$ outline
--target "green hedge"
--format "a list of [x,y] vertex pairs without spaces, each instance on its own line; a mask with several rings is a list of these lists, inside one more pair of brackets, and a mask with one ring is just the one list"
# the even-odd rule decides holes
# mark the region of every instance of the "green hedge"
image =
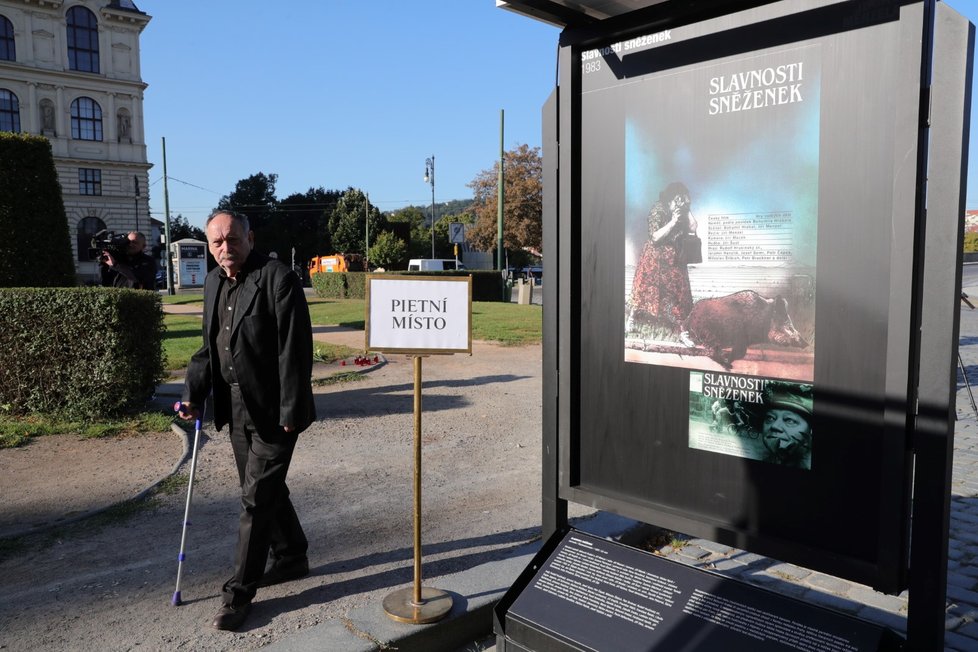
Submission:
[[[504,301],[503,292],[504,280],[500,272],[491,270],[456,270],[439,272],[423,271],[392,271],[391,274],[410,276],[472,276],[472,301]],[[313,274],[313,286],[318,296],[324,298],[352,298],[361,299],[365,298],[365,285],[366,273],[360,272],[334,272]]]
[[348,294],[347,275],[359,274],[363,277],[363,273],[326,272],[321,272],[311,276],[312,285],[318,297],[335,299],[342,298],[363,298],[363,294],[359,297],[352,297]]
[[162,345],[164,329],[160,295],[138,290],[100,288],[30,289],[0,289],[0,409],[17,414],[39,412],[76,417],[117,416],[143,407],[163,378],[165,366]]
[[46,137],[0,132],[0,287],[41,287],[74,286],[76,282],[68,225],[50,143]]

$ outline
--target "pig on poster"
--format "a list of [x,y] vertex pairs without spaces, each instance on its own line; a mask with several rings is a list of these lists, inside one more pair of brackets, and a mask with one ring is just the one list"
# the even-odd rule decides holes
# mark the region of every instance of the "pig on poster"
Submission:
[[394,276],[385,274],[367,276],[367,307],[366,346],[368,350],[413,353],[471,353],[471,277]]

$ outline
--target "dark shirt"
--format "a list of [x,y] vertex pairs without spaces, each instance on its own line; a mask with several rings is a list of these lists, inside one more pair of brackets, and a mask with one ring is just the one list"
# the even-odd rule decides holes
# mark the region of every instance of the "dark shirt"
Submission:
[[222,268],[219,273],[220,283],[216,305],[218,312],[219,329],[215,342],[223,378],[229,384],[234,385],[238,382],[233,366],[233,353],[231,349],[231,331],[234,315],[235,302],[238,294],[237,289],[243,282],[252,266],[250,257],[242,269],[238,271],[234,279],[229,278]]
[[225,381],[232,385],[237,384],[237,379],[233,369],[233,357],[230,349],[231,341],[231,329],[234,312],[234,304],[239,284],[237,280],[228,278],[222,272],[216,307],[218,311],[219,330],[216,335],[216,344],[221,373]]
[[[113,268],[102,264],[102,286],[155,290],[156,280],[156,268],[155,259],[140,251],[127,261],[117,261]],[[120,272],[124,270],[129,271],[135,279],[135,281],[126,274]]]

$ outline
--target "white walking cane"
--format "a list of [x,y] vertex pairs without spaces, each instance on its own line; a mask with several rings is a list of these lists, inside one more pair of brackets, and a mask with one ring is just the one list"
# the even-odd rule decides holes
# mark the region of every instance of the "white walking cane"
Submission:
[[[178,567],[175,590],[171,602],[174,607],[182,604],[180,588],[183,566],[185,559],[185,548],[187,532],[187,527],[190,523],[189,518],[197,461],[198,444],[201,433],[201,419],[199,416],[195,422],[195,431],[185,509],[178,561]],[[174,407],[176,411],[180,411],[182,404],[178,402]],[[200,414],[203,415],[203,406],[202,404]]]

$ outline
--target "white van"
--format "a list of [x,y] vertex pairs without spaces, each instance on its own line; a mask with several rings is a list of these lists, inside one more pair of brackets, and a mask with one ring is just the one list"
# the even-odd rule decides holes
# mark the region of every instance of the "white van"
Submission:
[[408,267],[408,271],[441,271],[466,270],[465,266],[460,262],[456,265],[456,259],[410,259]]

